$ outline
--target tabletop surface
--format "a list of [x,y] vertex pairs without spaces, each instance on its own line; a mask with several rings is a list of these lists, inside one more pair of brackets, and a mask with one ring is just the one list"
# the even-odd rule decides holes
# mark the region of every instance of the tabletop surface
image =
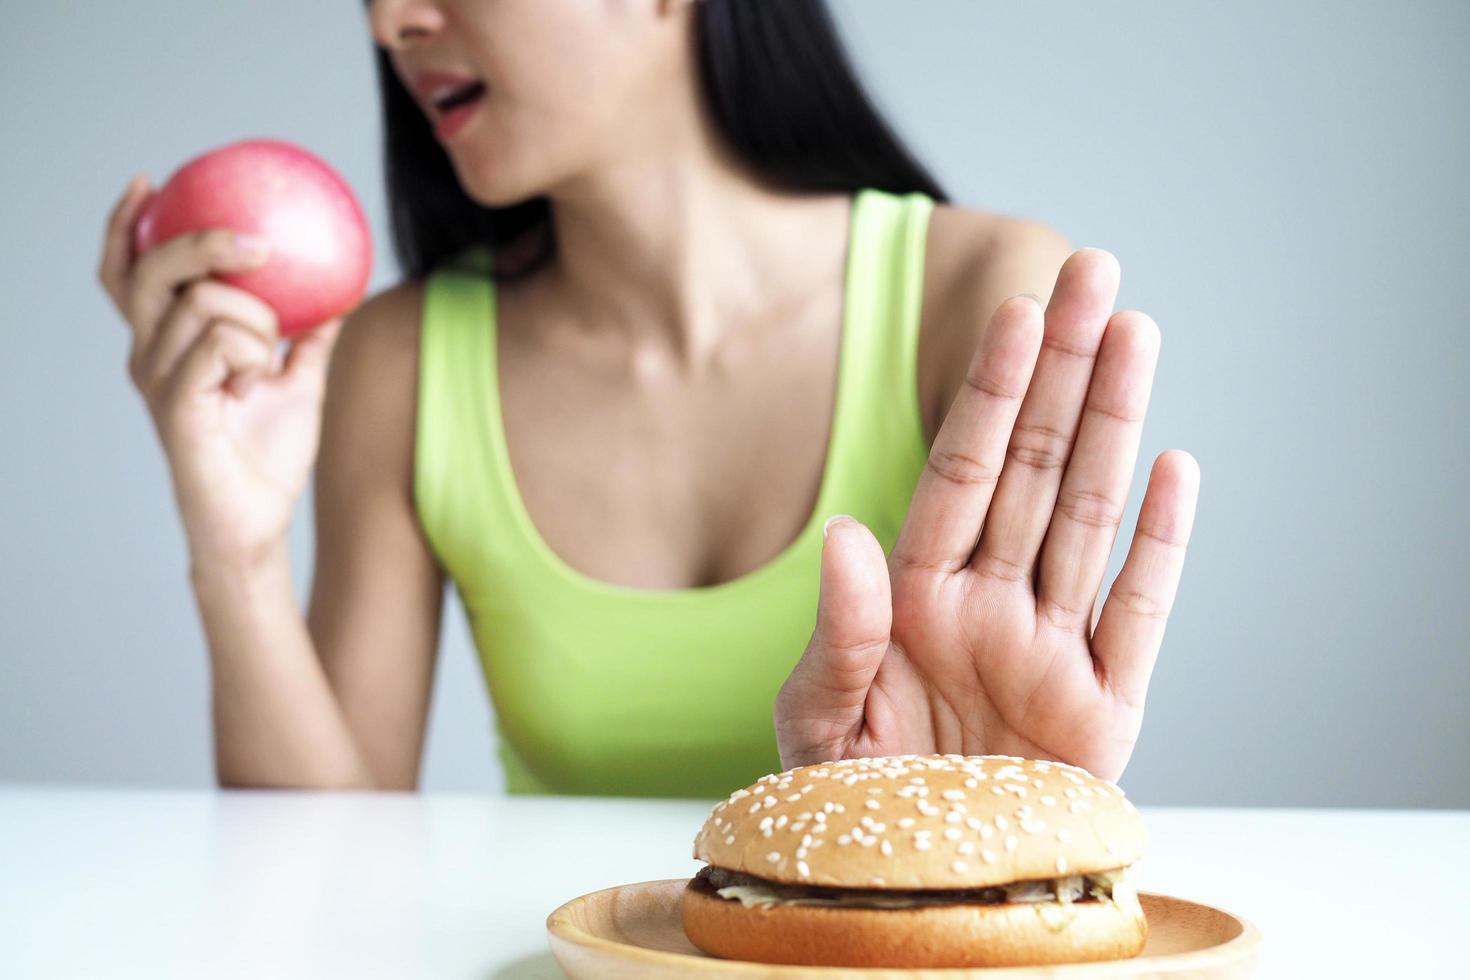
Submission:
[[[0,785],[0,977],[441,977],[502,980],[563,977],[545,945],[544,920],[552,909],[577,895],[624,882],[688,876],[700,866],[690,855],[692,840],[708,811],[708,802],[426,794],[120,789]],[[1466,885],[1470,880],[1470,812],[1152,808],[1144,806],[1151,846],[1138,870],[1140,887],[1213,904],[1252,920],[1265,935],[1259,977],[1364,976],[1470,976]]]

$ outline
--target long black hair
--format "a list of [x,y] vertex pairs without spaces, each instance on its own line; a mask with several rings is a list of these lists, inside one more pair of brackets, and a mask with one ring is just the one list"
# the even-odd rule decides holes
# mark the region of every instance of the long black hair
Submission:
[[[697,58],[703,99],[722,138],[756,174],[781,188],[816,192],[855,191],[871,187],[895,193],[921,192],[942,203],[949,198],[882,118],[856,76],[823,0],[703,0],[695,6]],[[539,196],[508,207],[487,208],[467,196],[427,119],[398,78],[384,50],[377,49],[377,64],[384,111],[385,171],[394,253],[404,274],[415,280],[472,245],[488,246],[494,258],[494,275],[503,280],[522,278],[544,265],[554,255],[548,200]]]

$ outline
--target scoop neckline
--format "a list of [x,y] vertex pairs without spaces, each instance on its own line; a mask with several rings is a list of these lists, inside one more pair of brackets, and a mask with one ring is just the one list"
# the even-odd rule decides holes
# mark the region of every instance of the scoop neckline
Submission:
[[542,536],[523,500],[510,457],[502,408],[499,369],[497,301],[493,277],[484,278],[489,292],[488,366],[493,382],[489,387],[489,413],[494,455],[503,479],[505,496],[519,533],[541,561],[562,582],[583,591],[621,599],[671,602],[690,601],[736,593],[759,584],[789,563],[821,529],[830,506],[839,441],[844,429],[842,408],[851,371],[846,368],[851,355],[856,284],[854,273],[859,213],[864,193],[850,195],[835,380],[825,453],[817,495],[809,515],[793,538],[778,552],[758,566],[734,578],[712,584],[664,589],[629,586],[601,579],[577,569],[559,555]]

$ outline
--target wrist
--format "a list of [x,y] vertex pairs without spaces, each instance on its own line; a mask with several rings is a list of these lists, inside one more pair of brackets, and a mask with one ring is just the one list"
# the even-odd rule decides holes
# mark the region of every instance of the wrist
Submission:
[[196,547],[191,543],[188,558],[188,572],[190,581],[196,590],[214,587],[218,585],[276,577],[284,573],[289,577],[290,561],[287,540],[283,537],[254,547],[221,549]]

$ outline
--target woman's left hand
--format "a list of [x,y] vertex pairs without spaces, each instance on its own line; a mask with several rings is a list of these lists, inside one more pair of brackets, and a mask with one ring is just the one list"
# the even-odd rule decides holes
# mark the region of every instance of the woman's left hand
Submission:
[[1065,261],[1045,312],[1032,297],[1012,297],[997,308],[934,444],[889,559],[871,533],[852,518],[830,521],[823,550],[818,623],[810,643],[778,695],[774,715],[782,762],[786,767],[850,757],[918,753],[1005,754],[1065,761],[1112,780],[1121,774],[1139,734],[1146,690],[1180,578],[1197,499],[1200,470],[1190,454],[1172,449],[1155,459],[1130,550],[1094,626],[1092,613],[1128,496],[1159,347],[1159,328],[1140,311],[1111,312],[1120,280],[1117,260],[1107,251],[1082,248]]

